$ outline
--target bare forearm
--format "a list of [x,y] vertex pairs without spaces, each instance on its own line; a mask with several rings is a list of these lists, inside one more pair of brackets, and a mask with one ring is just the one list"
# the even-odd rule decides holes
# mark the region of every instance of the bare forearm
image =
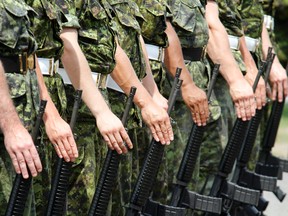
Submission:
[[207,8],[206,19],[208,23],[209,29],[209,41],[207,47],[207,51],[209,56],[214,63],[221,65],[220,70],[221,75],[222,75],[229,85],[239,78],[243,77],[241,72],[233,56],[230,48],[228,39],[228,35],[225,28],[218,18],[218,8],[217,4],[213,1],[208,1]]
[[147,91],[139,80],[131,64],[129,59],[123,49],[119,46],[117,46],[115,57],[117,62],[116,66],[111,74],[112,77],[115,81],[123,90],[126,94],[128,94],[132,86],[136,87],[137,89],[134,99],[135,104],[141,108],[148,102],[152,100],[152,99]]
[[155,83],[151,68],[150,66],[148,54],[146,48],[145,43],[141,35],[140,38],[141,46],[142,48],[145,60],[146,66],[146,76],[142,79],[142,83],[143,85],[150,94],[151,95],[153,95],[155,92],[158,93],[158,89],[156,83]]
[[107,105],[97,87],[94,82],[91,74],[91,70],[87,61],[78,43],[78,33],[76,29],[66,29],[67,31],[64,30],[61,34],[61,37],[64,43],[64,52],[61,58],[62,62],[69,77],[75,89],[79,89],[83,90],[82,98],[85,103],[91,111],[96,118],[103,110],[109,109]]
[[238,40],[240,41],[240,45],[239,49],[241,53],[243,61],[244,61],[245,65],[246,66],[248,70],[246,71],[249,72],[256,73],[256,75],[258,71],[254,69],[257,69],[257,67],[253,58],[250,52],[247,47],[245,40],[245,36],[243,36]]
[[168,69],[169,73],[170,73],[174,76],[175,76],[177,67],[181,68],[182,72],[180,77],[183,81],[183,83],[181,87],[182,89],[189,85],[194,85],[194,83],[190,74],[188,70],[185,65],[184,58],[182,52],[181,44],[177,35],[174,29],[169,21],[166,21],[167,25],[166,33],[168,36],[169,45],[165,50],[165,65]]

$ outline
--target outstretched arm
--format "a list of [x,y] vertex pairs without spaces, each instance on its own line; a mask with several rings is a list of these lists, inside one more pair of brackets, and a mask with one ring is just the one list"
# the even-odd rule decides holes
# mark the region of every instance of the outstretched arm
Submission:
[[[128,57],[122,48],[118,44],[116,51],[115,57],[117,64],[111,75],[113,78],[124,91],[127,95],[131,86],[135,86],[137,89],[136,93],[134,97],[134,103],[140,108],[143,119],[149,128],[155,140],[159,141],[163,144],[170,144],[170,141],[174,139],[173,134],[172,128],[169,117],[163,106],[159,106],[159,103],[156,103],[149,93],[144,87],[136,75],[134,70]],[[157,87],[153,86],[157,89],[152,90],[151,93],[152,95],[154,90],[158,91]]]
[[213,62],[221,65],[220,72],[226,81],[228,85],[230,90],[230,94],[235,105],[238,118],[242,118],[244,121],[252,118],[255,114],[256,105],[252,88],[243,76],[231,52],[228,39],[228,35],[223,25],[219,19],[218,13],[218,6],[215,1],[208,0],[206,10],[206,18],[209,28],[209,39],[208,43],[207,50],[209,56]]
[[78,43],[78,33],[76,29],[68,28],[64,28],[60,36],[63,41],[64,45],[64,52],[61,59],[64,66],[74,87],[83,90],[82,98],[96,119],[97,125],[98,128],[109,148],[115,150],[120,154],[123,152],[126,153],[127,149],[124,144],[124,141],[130,149],[133,146],[129,137],[124,127],[121,122],[111,111],[102,96],[95,84],[92,77],[90,68],[88,63]]
[[205,92],[199,88],[195,85],[189,72],[185,65],[180,42],[178,37],[170,22],[166,20],[167,26],[166,33],[168,37],[169,42],[169,46],[165,50],[165,64],[169,72],[175,77],[176,69],[178,67],[182,68],[182,72],[180,78],[184,81],[181,87],[181,91],[183,99],[186,104],[191,111],[194,122],[199,126],[206,125],[209,116],[208,101]]
[[43,121],[45,125],[46,133],[49,139],[53,145],[59,157],[61,158],[63,157],[67,162],[71,161],[75,161],[78,156],[78,152],[76,144],[69,124],[62,119],[51,98],[45,85],[44,81],[38,61],[36,61],[36,71],[40,92],[40,98],[47,101],[47,103],[43,117]]

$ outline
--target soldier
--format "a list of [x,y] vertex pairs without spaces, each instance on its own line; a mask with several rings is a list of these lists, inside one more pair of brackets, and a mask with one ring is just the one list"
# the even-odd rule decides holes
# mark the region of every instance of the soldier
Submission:
[[[81,27],[78,31],[78,39],[80,46],[83,50],[93,72],[94,71],[101,72],[97,75],[107,80],[107,74],[110,74],[127,95],[129,93],[131,86],[138,87],[134,99],[135,104],[141,108],[141,113],[145,121],[149,126],[153,132],[154,138],[160,141],[164,144],[174,137],[171,129],[169,129],[169,120],[167,114],[163,109],[158,107],[152,100],[151,96],[143,87],[136,75],[130,62],[125,53],[114,36],[115,34],[109,26],[111,15],[110,7],[107,8],[107,4],[100,5],[100,2],[95,1],[94,4],[89,4],[85,1],[80,2],[75,6],[71,0],[69,6],[70,15],[77,15]],[[60,35],[64,42],[64,53],[62,60],[67,72],[79,70],[79,66],[74,65],[78,62],[83,62],[83,59],[79,57],[67,65],[67,60],[71,58],[70,54],[76,47],[74,43],[71,43],[71,38],[77,41],[77,30],[66,30]],[[120,116],[122,115],[125,101],[125,94],[111,90],[107,90],[105,85],[98,87],[102,87],[101,92],[109,101],[116,113]],[[81,191],[76,187],[70,195],[70,203],[68,199],[68,209],[69,215],[78,214],[87,214],[87,207],[85,202],[85,208],[72,200],[73,196],[80,196]],[[130,171],[132,164],[130,159],[131,155],[127,155],[123,167],[122,175],[127,174],[123,179],[124,190],[131,190],[131,176],[136,174]],[[137,151],[137,146],[135,130],[135,115],[140,115],[134,110],[132,115],[132,119],[128,123],[129,133],[134,141],[134,151]],[[109,147],[118,151],[118,153],[127,152],[126,146],[120,145],[121,149],[116,148],[114,139],[110,142],[109,138],[112,136],[105,136],[105,128],[98,128],[103,136]],[[96,164],[98,170],[103,160],[104,148],[99,144],[100,140],[95,149],[97,155],[103,154],[99,157],[97,157]],[[87,83],[86,79],[81,77],[77,81],[75,86],[85,87]],[[89,189],[89,196],[91,199],[95,189]],[[114,205],[112,211],[115,212],[122,211],[122,207],[115,209]],[[89,179],[86,183],[90,183],[89,188],[96,182]],[[86,114],[83,124],[87,124],[88,117]],[[94,173],[97,181],[99,174],[99,170]],[[97,126],[99,120],[105,121],[110,119],[102,119],[96,117],[97,121]],[[85,67],[80,71],[91,71]],[[124,204],[117,199],[117,205]],[[93,107],[92,101],[87,102]],[[117,97],[112,97],[113,91]],[[107,85],[107,89],[114,87]],[[65,12],[65,7],[63,7],[64,12],[68,14],[68,11]],[[123,91],[118,86],[117,90]],[[127,203],[129,197],[126,195]],[[138,59],[137,54],[134,59]],[[91,203],[87,201],[87,206]],[[94,77],[95,72],[91,73]],[[70,77],[72,82],[74,78]],[[96,109],[92,108],[92,112]],[[151,93],[158,93],[151,91]],[[113,215],[118,213],[111,213]]]
[[[11,94],[11,96],[15,102],[16,110],[26,129],[31,131],[38,106],[39,102],[39,93],[41,99],[47,100],[49,104],[46,109],[44,119],[48,117],[57,117],[58,114],[45,87],[42,76],[37,67],[36,57],[34,53],[36,50],[36,42],[29,29],[30,25],[27,14],[31,15],[36,13],[32,8],[27,5],[22,1],[11,2],[9,1],[1,1],[2,14],[6,14],[3,19],[9,20],[3,28],[2,33],[6,32],[13,37],[8,37],[4,36],[2,42],[2,51],[3,57],[1,57],[2,64],[5,71]],[[16,138],[20,136],[15,136],[14,140],[16,144],[10,147],[10,142],[6,140],[6,133],[9,138],[9,129],[7,133],[4,124],[3,131],[5,134],[5,142],[6,148],[12,160],[12,162],[17,173],[22,173],[24,178],[28,178],[26,163],[33,177],[43,169],[37,152],[30,137],[25,134],[19,125],[16,125],[23,137],[21,136],[22,146],[15,145],[20,142]],[[1,168],[1,172],[5,173],[2,186],[1,195],[1,215],[4,214],[9,196],[13,174],[11,163],[8,159],[6,151],[1,151],[1,160],[3,160],[5,167]],[[24,214],[27,215],[35,215],[35,210],[33,196],[28,196],[28,202]],[[77,157],[77,151],[74,140],[69,144],[69,148],[74,148],[74,152]],[[47,125],[47,133],[52,134],[52,129]],[[16,121],[12,114],[11,122]],[[69,126],[68,133],[72,136]],[[34,193],[32,188],[30,195]],[[4,181],[8,178],[8,182]],[[10,110],[13,114],[13,109]],[[45,121],[46,124],[50,121]],[[56,137],[57,141],[60,138]]]
[[[32,8],[28,7],[23,1],[0,1],[2,18],[1,33],[1,73],[1,99],[1,129],[3,133],[1,136],[1,143],[6,144],[1,146],[0,156],[1,160],[1,180],[0,203],[1,205],[0,214],[4,215],[11,191],[14,174],[13,166],[17,174],[22,174],[23,178],[28,178],[28,168],[34,178],[38,173],[42,171],[42,165],[39,156],[29,133],[32,129],[36,114],[37,106],[39,102],[37,79],[34,67],[34,59],[33,55],[36,50],[36,42],[29,29],[30,25],[27,14],[31,15],[34,13]],[[6,94],[9,94],[3,71],[5,73],[10,93],[10,97]],[[26,64],[29,60],[33,64]],[[29,208],[29,204],[27,214],[30,215]]]
[[206,9],[206,18],[209,28],[209,36],[210,36],[207,48],[208,55],[212,62],[221,64],[220,73],[215,88],[216,97],[220,103],[222,115],[221,121],[223,138],[222,144],[225,146],[228,140],[228,135],[232,128],[234,119],[233,115],[234,111],[233,102],[235,107],[237,117],[248,121],[255,113],[256,106],[253,92],[251,87],[242,74],[233,56],[231,51],[227,32],[225,28],[218,17],[219,11],[216,1],[208,1]]
[[[170,194],[179,163],[181,160],[184,148],[187,142],[189,133],[192,125],[192,118],[199,126],[206,125],[208,114],[208,108],[207,99],[205,93],[200,89],[196,85],[203,81],[196,74],[191,77],[191,76],[185,65],[179,40],[170,22],[166,17],[172,17],[166,1],[150,1],[148,5],[143,5],[141,1],[136,1],[145,19],[145,21],[141,23],[141,29],[145,41],[150,63],[154,76],[159,88],[164,94],[170,91],[169,84],[167,81],[166,72],[168,72],[173,76],[175,75],[176,67],[182,68],[182,73],[180,78],[184,81],[181,89],[182,91],[182,96],[189,109],[188,111],[183,101],[177,101],[175,107],[178,107],[172,113],[175,135],[175,139],[173,144],[167,148],[165,152],[164,161],[161,165],[161,171],[159,171],[158,180],[154,188],[153,197],[165,204],[170,198]],[[192,77],[197,81],[197,84],[193,83]],[[168,71],[163,67],[164,61]],[[159,53],[155,53],[155,49]]]
[[[238,5],[238,9],[240,14],[242,18],[242,22],[245,35],[245,40],[248,48],[255,60],[258,65],[267,58],[268,47],[273,47],[269,37],[263,18],[263,14],[262,7],[261,3],[257,0],[256,0],[252,2],[243,1]],[[287,94],[287,77],[285,69],[281,65],[277,56],[276,56],[272,65],[269,77],[269,82],[272,90],[271,95],[268,90],[268,93],[272,100],[278,99],[279,102],[283,101],[283,99]],[[258,151],[260,146],[260,142],[263,138],[266,123],[268,116],[269,105],[265,107],[264,117],[262,120],[260,128],[260,136],[257,137],[256,147],[252,156],[251,157],[251,161],[249,167],[250,169],[254,169],[255,161],[257,158]]]
[[[183,59],[185,60],[185,64],[196,85],[203,90],[207,90],[211,76],[211,69],[206,57],[206,48],[209,36],[208,33],[208,26],[205,17],[205,12],[206,2],[198,1],[193,1],[192,6],[186,1],[176,1],[172,1],[171,7],[173,12],[173,16],[171,22],[176,31],[182,46]],[[192,180],[191,189],[199,192],[202,190],[207,179],[215,173],[217,169],[217,163],[220,159],[222,148],[220,144],[221,137],[217,122],[220,116],[220,108],[217,101],[215,99],[214,91],[213,91],[209,108],[210,116],[207,123],[206,128],[200,150],[197,168],[196,169]],[[182,116],[178,114],[178,122],[182,122],[181,132],[183,130],[187,131],[188,120],[189,120],[188,116],[192,114],[195,123],[195,117],[203,112],[203,108],[199,108],[199,111],[195,110],[190,110],[191,114],[186,111],[186,115]],[[169,47],[167,48],[165,53],[168,60],[168,68],[172,66],[173,68],[173,61],[175,61],[173,50],[175,50],[175,35],[171,40],[168,33],[169,43]],[[184,111],[184,103],[178,105],[181,106]],[[182,93],[183,98],[186,104],[185,95]],[[169,26],[168,24],[167,32],[169,32]],[[210,189],[207,185],[206,190]],[[187,134],[186,136],[186,144],[187,142]]]
[[[219,15],[220,19],[224,26],[228,34],[229,43],[233,55],[238,64],[241,71],[247,81],[249,82],[250,86],[253,86],[254,81],[258,73],[258,70],[253,58],[248,49],[245,40],[245,36],[243,30],[242,23],[242,19],[238,11],[236,6],[236,2],[232,0],[219,0],[217,1],[219,8]],[[260,79],[255,92],[256,105],[259,110],[266,104],[266,100],[265,85],[263,78]],[[257,149],[257,147],[254,148]]]

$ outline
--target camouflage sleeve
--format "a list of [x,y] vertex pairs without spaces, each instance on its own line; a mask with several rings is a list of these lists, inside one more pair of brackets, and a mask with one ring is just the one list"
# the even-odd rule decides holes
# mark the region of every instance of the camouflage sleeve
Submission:
[[66,18],[64,22],[62,22],[61,27],[64,28],[64,27],[71,28],[75,28],[79,29],[80,27],[79,21],[77,16],[76,14],[76,10],[75,1],[69,0],[56,0],[55,3],[62,12]]

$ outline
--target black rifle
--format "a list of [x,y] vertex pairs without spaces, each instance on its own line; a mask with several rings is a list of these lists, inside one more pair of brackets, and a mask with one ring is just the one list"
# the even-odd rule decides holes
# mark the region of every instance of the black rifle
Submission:
[[[282,172],[288,172],[288,161],[280,159],[272,155],[271,151],[274,146],[282,114],[284,108],[285,102],[285,97],[281,103],[276,100],[273,102],[271,112],[268,120],[266,130],[262,142],[263,147],[261,149],[258,161],[256,165],[256,170],[255,168],[256,173],[273,177],[277,177],[278,179],[282,179]],[[274,193],[279,200],[282,202],[286,195],[278,186],[274,192]],[[288,64],[286,67],[286,73],[288,70]]]
[[[95,215],[102,216],[106,215],[108,205],[111,194],[113,189],[115,185],[115,179],[117,178],[118,172],[121,156],[114,150],[109,149],[107,153],[101,173],[98,181],[97,186],[89,211],[89,216],[93,216]],[[122,124],[125,126],[127,122],[129,113],[131,109],[133,103],[133,99],[136,91],[136,87],[132,87],[128,98],[122,119]]]
[[[243,142],[241,151],[238,157],[235,169],[233,174],[232,181],[233,182],[241,186],[261,191],[272,191],[276,190],[277,184],[277,178],[264,175],[260,175],[250,171],[246,168],[252,151],[257,134],[257,131],[260,124],[263,113],[263,108],[260,110],[256,109],[256,113],[254,117],[250,121]],[[247,205],[241,205],[248,215],[257,215],[260,213],[257,211],[259,210],[263,210],[267,207],[268,203],[265,199],[261,196],[258,203],[258,209],[255,209],[255,206]],[[268,79],[272,64],[276,54],[272,54],[272,48],[269,48],[268,53],[267,59],[266,63],[260,66],[264,68],[266,65],[265,81],[265,85]],[[254,92],[257,86],[253,86]],[[236,204],[234,207],[238,205]]]
[[[72,162],[67,162],[62,158],[58,158],[55,173],[51,187],[48,203],[47,209],[46,216],[56,215],[63,216],[66,208],[66,197],[68,186],[69,178],[71,174],[71,170]],[[70,127],[72,131],[76,122],[78,111],[81,101],[82,90],[77,90],[75,93],[74,104],[71,118],[70,123]]]
[[[221,198],[210,197],[201,195],[195,192],[192,192],[187,189],[187,186],[191,180],[195,167],[199,153],[200,147],[205,129],[205,126],[197,126],[194,122],[191,131],[189,137],[179,169],[177,175],[177,181],[173,191],[170,206],[189,208],[195,210],[199,210],[207,212],[219,213],[221,212],[222,200]],[[215,65],[212,73],[212,77],[210,85],[208,89],[207,97],[209,101],[219,70],[219,65]]]
[[[32,177],[30,172],[28,170],[29,174],[29,178],[25,179],[23,177],[21,174],[16,174],[14,181],[13,187],[11,192],[8,204],[5,215],[6,216],[18,215],[19,216],[23,215],[23,214],[25,207],[26,202],[31,185],[32,181]],[[32,139],[34,143],[34,145],[37,141],[37,137],[39,133],[40,126],[42,122],[42,119],[47,102],[48,101],[42,100],[41,101],[38,114],[36,120],[34,128],[32,132]]]
[[[219,197],[223,199],[222,211],[222,215],[228,215],[234,201],[241,203],[248,204],[253,206],[257,206],[260,196],[260,191],[255,190],[240,186],[234,183],[227,180],[228,176],[232,171],[235,161],[242,147],[248,127],[250,121],[244,121],[238,117],[233,127],[233,128],[221,159],[219,165],[218,171],[216,175],[210,192],[210,196]],[[254,92],[262,73],[263,68],[261,67],[254,82],[253,86]],[[215,215],[210,213],[206,213],[206,216]]]
[[[147,153],[145,159],[144,163],[139,175],[132,194],[131,197],[129,206],[126,213],[126,216],[135,216],[140,214],[145,204],[148,199],[158,173],[159,167],[161,163],[164,151],[165,146],[158,142],[152,139]],[[168,102],[168,114],[170,114],[176,99],[177,94],[180,89],[183,80],[179,80],[181,69],[177,68],[177,70],[173,85],[170,94]],[[176,207],[174,211],[177,211]],[[184,209],[179,210],[183,211]],[[146,215],[148,214],[143,214]]]

